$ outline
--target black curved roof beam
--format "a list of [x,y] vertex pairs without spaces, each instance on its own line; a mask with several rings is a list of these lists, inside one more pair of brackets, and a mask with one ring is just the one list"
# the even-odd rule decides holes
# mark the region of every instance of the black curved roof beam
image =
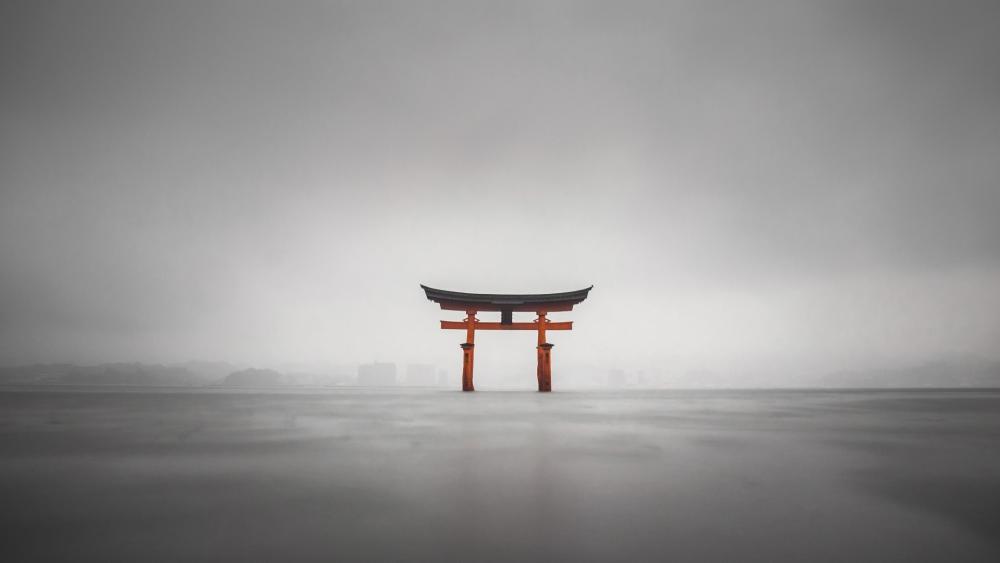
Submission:
[[558,293],[538,294],[486,294],[459,292],[432,288],[421,284],[421,288],[425,291],[427,299],[438,303],[442,309],[448,310],[507,311],[567,311],[572,310],[573,306],[585,300],[593,286],[578,290]]

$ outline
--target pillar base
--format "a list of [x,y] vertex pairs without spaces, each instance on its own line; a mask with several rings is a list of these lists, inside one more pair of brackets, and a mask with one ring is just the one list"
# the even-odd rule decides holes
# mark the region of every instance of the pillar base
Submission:
[[539,392],[551,392],[551,350],[554,345],[550,343],[541,343],[535,348],[538,352],[538,365],[537,369],[538,389]]
[[463,353],[462,391],[466,392],[470,392],[474,391],[473,376],[474,352],[474,343],[462,343],[461,346]]

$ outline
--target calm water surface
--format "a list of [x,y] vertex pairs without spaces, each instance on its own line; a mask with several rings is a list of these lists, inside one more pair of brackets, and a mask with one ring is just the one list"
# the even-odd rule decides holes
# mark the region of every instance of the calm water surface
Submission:
[[238,392],[218,390],[48,389],[0,390],[0,520],[6,561],[1000,561],[1000,391],[665,391],[524,393],[346,389],[286,392]]

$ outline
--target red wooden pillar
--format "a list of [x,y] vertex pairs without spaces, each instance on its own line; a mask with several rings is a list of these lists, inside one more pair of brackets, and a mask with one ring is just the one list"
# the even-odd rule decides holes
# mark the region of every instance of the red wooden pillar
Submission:
[[469,392],[474,391],[473,373],[474,361],[474,347],[476,315],[476,310],[468,310],[466,321],[467,338],[465,343],[461,344],[463,355],[462,390]]
[[473,377],[474,343],[462,343],[461,346],[463,352],[462,391],[474,391]]
[[539,378],[539,392],[547,392],[551,391],[551,350],[554,345],[550,343],[545,343],[538,346],[539,354],[539,364],[538,368]]
[[547,392],[551,391],[551,349],[553,345],[546,342],[546,324],[548,321],[546,317],[547,312],[539,310],[537,322],[538,326],[537,365],[537,372],[538,388],[539,392]]

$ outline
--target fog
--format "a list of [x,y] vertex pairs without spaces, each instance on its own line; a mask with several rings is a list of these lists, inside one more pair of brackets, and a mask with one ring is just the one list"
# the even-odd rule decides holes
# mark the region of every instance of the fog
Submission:
[[[994,355],[1000,334],[1000,75],[1000,6],[995,2],[360,2],[12,2],[0,10],[0,363],[223,360],[269,366],[282,362],[423,362],[458,370],[460,333],[439,331],[437,320],[454,318],[425,299],[417,284],[471,292],[549,292],[596,285],[589,299],[568,315],[575,331],[552,335],[556,382],[584,369],[698,369],[790,374]],[[479,340],[477,370],[534,372],[534,350],[527,335],[495,332]]]

